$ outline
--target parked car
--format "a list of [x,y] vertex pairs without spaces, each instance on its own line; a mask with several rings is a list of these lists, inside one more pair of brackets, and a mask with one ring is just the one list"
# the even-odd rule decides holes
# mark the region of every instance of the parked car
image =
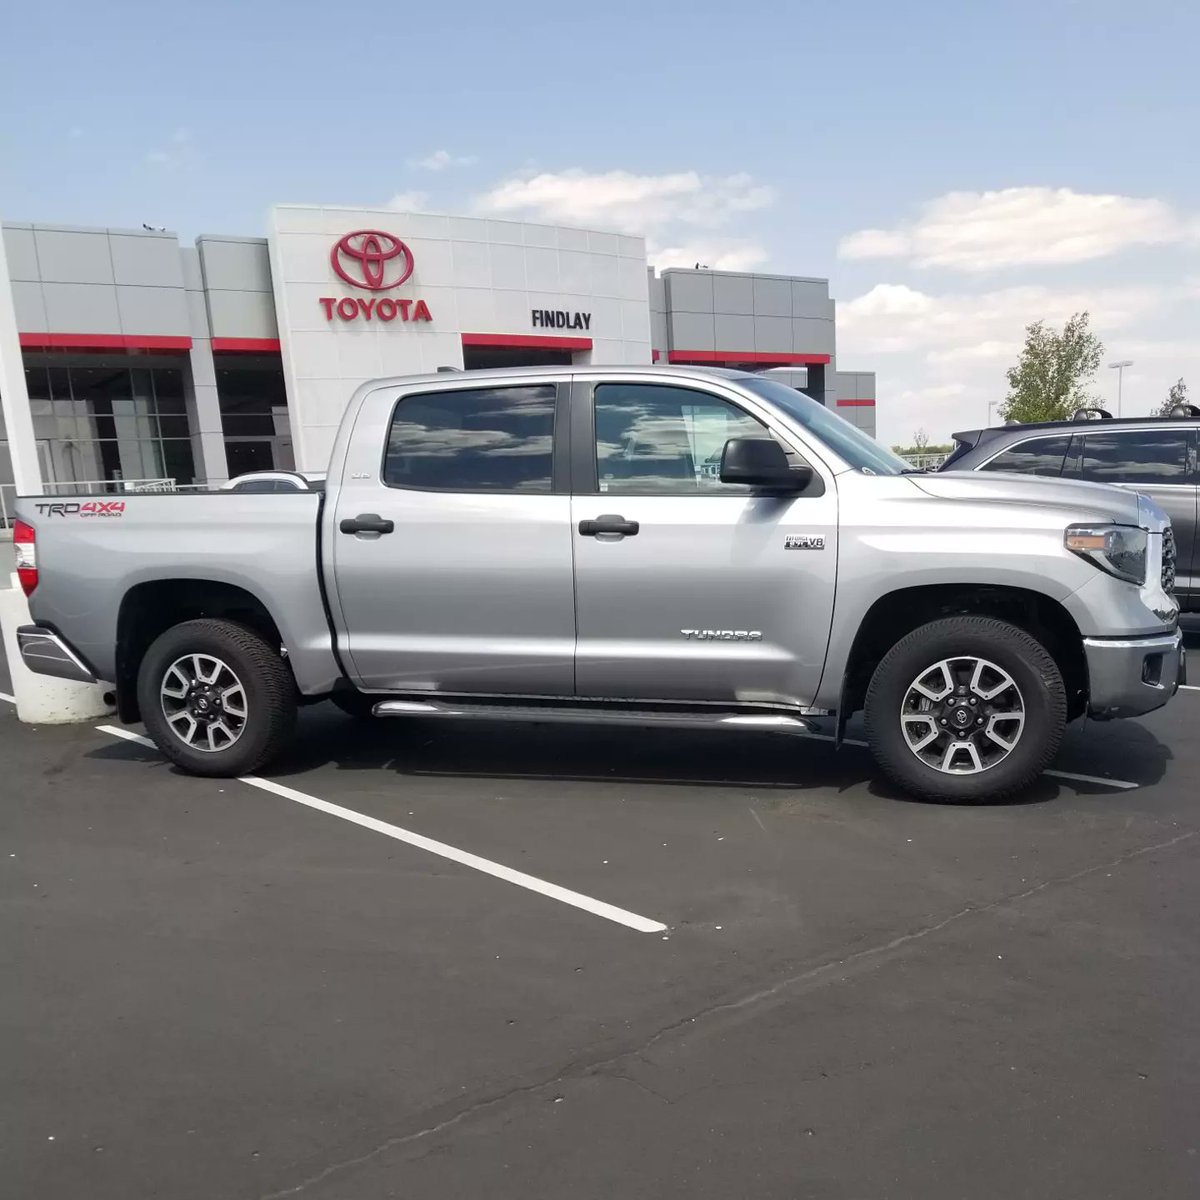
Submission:
[[[621,723],[632,738],[653,727],[814,732],[814,718],[832,715],[839,740],[850,715],[864,709],[867,740],[882,770],[911,793],[941,800],[988,801],[1023,790],[1053,759],[1068,719],[1136,716],[1168,703],[1184,670],[1167,517],[1153,500],[1121,490],[1033,477],[919,474],[837,415],[781,382],[746,373],[692,368],[583,366],[434,375],[369,382],[353,393],[334,443],[325,490],[263,495],[229,491],[179,496],[20,498],[15,543],[34,621],[18,635],[26,664],[43,674],[112,682],[124,721],[141,720],[164,755],[197,775],[237,775],[267,766],[290,741],[297,704],[329,697],[349,711],[377,716]],[[702,469],[719,451],[719,470]]]
[[1200,445],[1200,410],[1187,404],[1176,410],[1177,415],[1164,418],[1112,419],[1104,410],[1085,410],[1085,418],[1067,422],[1007,425],[995,428],[969,430],[952,435],[957,446],[940,469],[944,471],[979,471],[1012,473],[1113,484],[1150,497],[1167,513],[1172,525],[1177,559],[1175,592],[1184,611],[1200,611],[1200,542],[1196,533],[1200,516],[1200,475],[1197,464]]
[[221,490],[257,493],[283,493],[301,491],[323,490],[325,474],[305,473],[282,470],[272,470],[247,473],[237,476],[223,484]]

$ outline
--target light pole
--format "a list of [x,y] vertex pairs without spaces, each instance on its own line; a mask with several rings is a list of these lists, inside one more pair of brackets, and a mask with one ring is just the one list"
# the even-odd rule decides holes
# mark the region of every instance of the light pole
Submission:
[[993,411],[1003,402],[999,400],[991,400],[987,402],[987,424],[989,427],[992,425]]
[[1133,360],[1121,360],[1107,364],[1110,369],[1116,369],[1118,373],[1117,417],[1121,417],[1123,373],[1124,369],[1133,365]]

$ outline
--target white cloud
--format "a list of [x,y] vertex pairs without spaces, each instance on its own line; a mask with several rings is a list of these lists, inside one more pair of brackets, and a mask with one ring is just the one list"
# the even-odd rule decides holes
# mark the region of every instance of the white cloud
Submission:
[[631,234],[650,234],[679,226],[715,228],[725,225],[734,215],[768,208],[775,200],[775,191],[744,173],[727,176],[704,176],[694,171],[642,176],[625,171],[589,172],[575,167],[569,170],[517,176],[500,182],[477,199],[477,208],[486,213],[524,216],[534,220],[598,227]]
[[467,155],[457,156],[444,149],[438,149],[423,157],[409,160],[410,166],[432,171],[440,171],[449,167],[470,165],[477,161],[475,157]]
[[[901,284],[881,284],[838,307],[839,367],[877,371],[879,438],[892,445],[908,441],[914,429],[924,427],[936,442],[945,439],[952,430],[978,427],[994,417],[996,404],[1008,392],[1004,371],[1018,359],[1026,325],[1041,318],[1059,328],[1072,313],[1087,309],[1094,329],[1106,346],[1105,360],[1133,358],[1136,367],[1124,373],[1124,411],[1128,414],[1148,413],[1179,375],[1200,384],[1200,345],[1187,336],[1200,317],[1196,296],[1184,282],[1177,284],[999,288],[975,294],[964,292],[927,292]],[[1116,404],[1116,372],[1101,369],[1090,386],[1109,408]]]
[[842,259],[905,258],[922,267],[945,267],[976,273],[1005,267],[1078,263],[1104,257],[1130,247],[1166,244],[1196,239],[1200,226],[1159,199],[1076,192],[1068,188],[1017,187],[985,192],[950,192],[923,205],[916,219],[891,229],[864,229],[844,237],[837,248]]
[[1040,319],[1058,325],[1075,312],[1089,310],[1094,328],[1105,338],[1165,306],[1175,293],[1170,289],[1136,286],[1083,289],[1019,286],[975,294],[961,293],[929,294],[901,284],[880,284],[861,296],[837,306],[840,359],[892,353],[919,353],[932,365],[952,366],[967,360],[986,360],[1015,355],[1023,342],[1025,326]]
[[765,209],[775,202],[775,190],[744,173],[725,176],[706,176],[692,170],[644,176],[621,170],[594,173],[577,168],[557,172],[522,173],[500,182],[476,199],[476,209],[482,213],[523,217],[531,220],[612,230],[647,237],[648,261],[657,268],[702,264],[718,270],[748,270],[763,265],[769,257],[764,247],[755,241],[719,233],[744,214]]
[[428,202],[428,193],[417,190],[409,190],[396,193],[387,203],[386,208],[407,212],[422,211]]
[[648,242],[647,256],[649,264],[661,270],[671,267],[694,267],[698,264],[714,270],[735,271],[751,270],[767,261],[768,256],[765,248],[755,242],[732,239],[700,239],[673,245],[660,246],[652,240]]

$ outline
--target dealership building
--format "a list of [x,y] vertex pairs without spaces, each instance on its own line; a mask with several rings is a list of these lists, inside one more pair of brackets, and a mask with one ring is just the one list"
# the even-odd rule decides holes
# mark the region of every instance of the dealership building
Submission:
[[[202,236],[188,246],[169,233],[4,222],[0,275],[0,383],[10,424],[21,426],[43,483],[217,483],[245,471],[276,468],[323,471],[343,409],[358,384],[373,377],[506,366],[603,363],[718,365],[773,372],[874,435],[875,375],[837,369],[834,302],[825,279],[693,269],[648,269],[644,239],[608,232],[482,218],[312,206],[278,206],[270,212],[267,237]],[[0,488],[14,479],[7,427],[0,426]]]

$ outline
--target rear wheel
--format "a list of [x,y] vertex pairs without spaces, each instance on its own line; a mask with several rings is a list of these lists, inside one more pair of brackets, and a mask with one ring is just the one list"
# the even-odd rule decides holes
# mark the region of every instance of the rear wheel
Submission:
[[881,661],[872,679],[865,704],[868,743],[879,765],[894,782],[920,798],[961,803],[993,802],[1009,798],[1029,786],[1051,762],[1061,742],[1067,715],[1066,692],[1058,666],[1045,647],[1027,632],[1005,622],[987,617],[950,617],[924,625],[900,640]]
[[233,621],[202,619],[182,623],[166,631],[151,645],[142,662],[138,678],[138,702],[148,733],[165,756],[191,774],[224,777],[254,772],[274,759],[288,744],[295,724],[296,698],[292,677],[278,650],[256,632]]

